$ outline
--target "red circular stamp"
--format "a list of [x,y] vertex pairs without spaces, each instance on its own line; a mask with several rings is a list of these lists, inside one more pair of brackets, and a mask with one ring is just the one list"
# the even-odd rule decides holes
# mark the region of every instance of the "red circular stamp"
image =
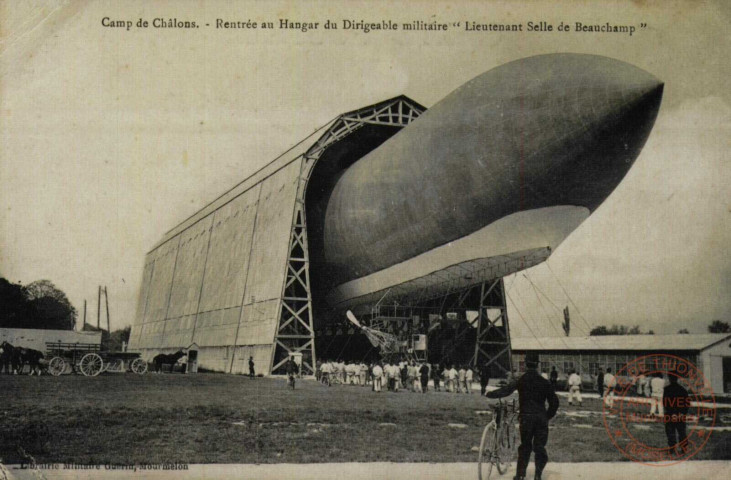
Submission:
[[[603,420],[610,439],[621,453],[633,461],[652,466],[668,466],[688,460],[699,452],[707,443],[716,421],[716,404],[714,395],[703,374],[692,362],[678,356],[663,354],[654,354],[639,357],[623,366],[609,384],[605,376],[606,393],[603,400]],[[615,383],[612,389],[610,383]]]

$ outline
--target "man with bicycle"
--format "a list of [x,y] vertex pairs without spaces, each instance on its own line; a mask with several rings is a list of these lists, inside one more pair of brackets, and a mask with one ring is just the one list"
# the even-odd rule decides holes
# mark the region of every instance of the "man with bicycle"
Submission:
[[537,353],[526,353],[525,363],[527,371],[520,377],[513,379],[506,385],[485,395],[489,398],[495,399],[508,396],[517,390],[519,395],[519,416],[521,444],[518,451],[517,473],[513,480],[524,480],[531,453],[535,451],[535,480],[540,480],[544,469],[548,461],[548,456],[545,448],[548,438],[548,421],[555,416],[560,403],[551,383],[540,375],[537,370],[539,359]]

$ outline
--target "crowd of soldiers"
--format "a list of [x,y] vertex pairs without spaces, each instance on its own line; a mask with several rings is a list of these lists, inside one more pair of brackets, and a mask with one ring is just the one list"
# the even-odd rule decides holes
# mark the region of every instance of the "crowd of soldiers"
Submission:
[[[328,360],[317,363],[316,374],[317,380],[328,386],[336,384],[349,385],[370,386],[373,391],[378,392],[385,390],[390,391],[408,390],[415,392],[427,393],[431,381],[433,391],[440,391],[469,394],[472,390],[472,384],[475,379],[475,373],[469,365],[436,364],[403,359],[396,361],[391,361],[367,363],[363,362],[351,362],[339,360]],[[485,367],[480,369],[479,375],[483,396],[489,379],[489,369]]]

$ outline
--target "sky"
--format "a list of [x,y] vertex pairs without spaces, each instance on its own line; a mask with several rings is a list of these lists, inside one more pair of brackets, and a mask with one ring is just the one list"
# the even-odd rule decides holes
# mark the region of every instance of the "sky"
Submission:
[[[611,196],[541,265],[507,279],[512,335],[560,335],[560,309],[569,304],[576,336],[595,326],[619,323],[671,334],[683,327],[700,334],[713,319],[731,320],[731,158],[731,103],[728,28],[731,12],[726,2],[602,2],[601,7],[567,2],[412,2],[407,5],[382,2],[0,2],[0,275],[16,283],[48,278],[65,291],[80,313],[87,298],[91,317],[95,317],[97,285],[108,286],[112,329],[133,323],[145,254],[171,228],[340,113],[403,94],[428,107],[470,79],[507,61],[543,53],[572,52],[606,55],[641,67],[665,82],[664,98],[654,129],[633,168]],[[319,30],[167,29],[112,28],[101,26],[104,17],[116,20],[171,18],[214,24],[216,20],[321,21]],[[570,32],[489,33],[464,31],[464,21],[515,22],[648,24],[631,35]],[[446,32],[388,32],[324,31],[321,25],[326,20],[461,22]]]

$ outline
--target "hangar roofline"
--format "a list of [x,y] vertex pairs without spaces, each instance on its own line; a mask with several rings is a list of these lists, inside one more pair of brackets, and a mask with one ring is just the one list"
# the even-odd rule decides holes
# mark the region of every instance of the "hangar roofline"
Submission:
[[[406,103],[414,109],[422,112],[426,110],[424,106],[405,95],[399,95],[382,101],[340,114],[329,121],[244,179],[233,186],[167,231],[163,236],[147,253],[151,253],[175,237],[186,229],[192,226],[217,210],[303,156],[310,156],[319,154],[334,142],[340,140],[342,131],[349,131],[358,125],[375,123],[363,118],[367,115],[371,116],[374,110],[384,109],[398,101]],[[325,130],[312,145],[306,142],[324,129]],[[394,122],[394,125],[403,126],[402,124]],[[377,123],[383,125],[383,120]]]

